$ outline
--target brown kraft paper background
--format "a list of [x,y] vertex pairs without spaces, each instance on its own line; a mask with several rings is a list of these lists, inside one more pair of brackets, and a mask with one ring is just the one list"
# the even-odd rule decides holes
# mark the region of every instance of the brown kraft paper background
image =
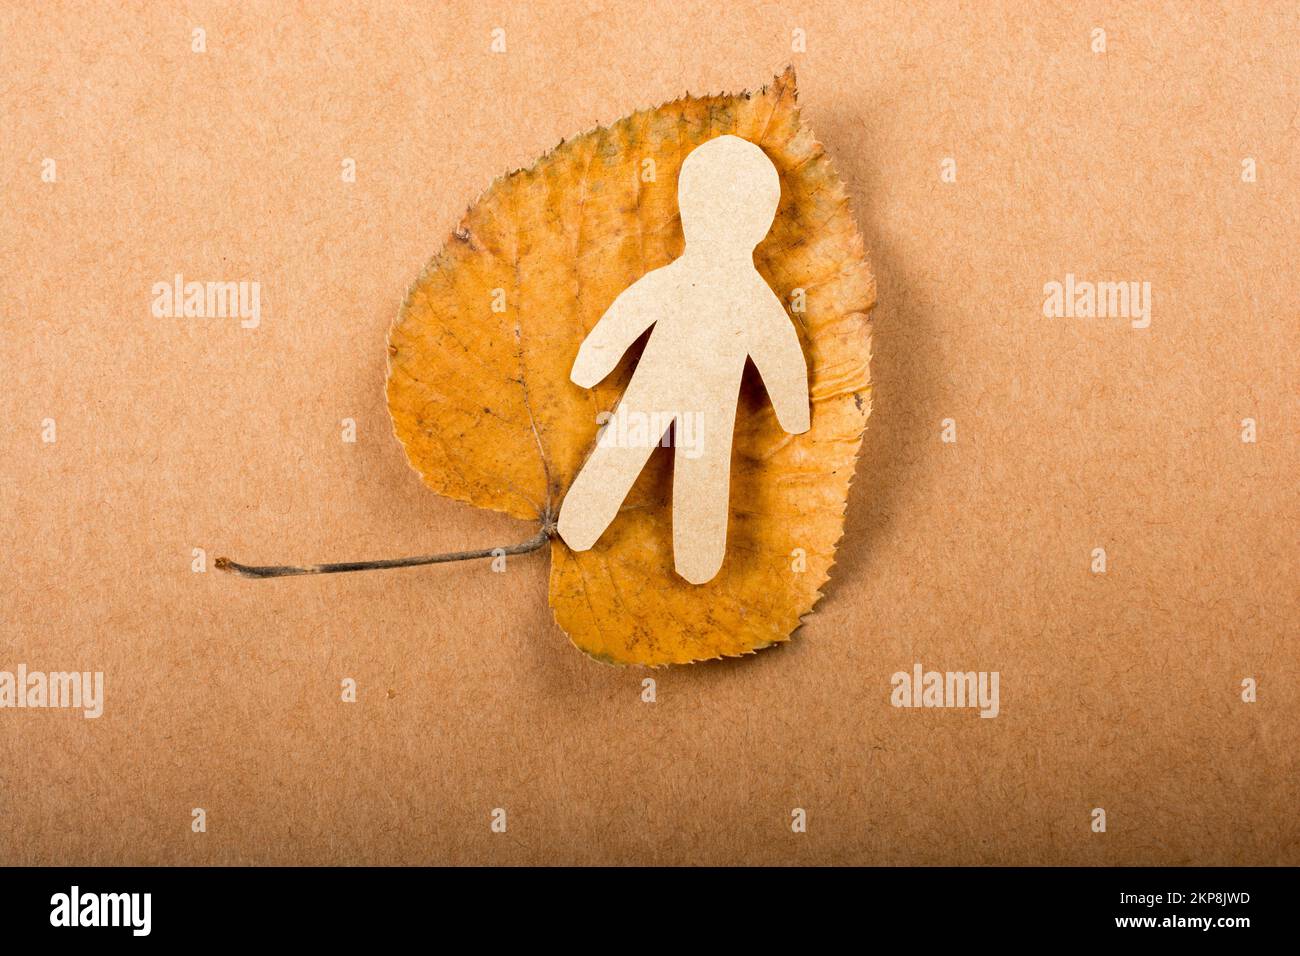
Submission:
[[[1294,3],[579,4],[5,4],[0,23],[3,538],[1,670],[103,671],[104,716],[56,709],[0,709],[0,864],[427,863],[1300,864],[1297,665],[1297,253],[1300,243],[1300,13]],[[742,660],[653,671],[610,668],[583,657],[556,628],[546,601],[546,552],[513,558],[503,575],[483,563],[255,583],[213,570],[218,554],[259,564],[389,557],[523,541],[531,527],[440,498],[422,486],[392,435],[383,397],[386,331],[409,285],[483,187],[578,132],[685,93],[755,88],[794,63],[804,115],[846,181],[877,277],[873,410],[827,595],[791,643]],[[892,708],[890,676],[919,662],[927,669],[1000,672],[1000,711]],[[151,286],[184,278],[260,282],[262,319],[154,317]],[[1044,284],[1077,280],[1150,282],[1151,320],[1044,317]],[[491,832],[493,809],[507,809],[508,831]],[[791,832],[793,809],[806,810],[807,833]],[[340,701],[343,679],[356,680],[358,701]],[[491,52],[493,28],[505,28],[506,53]]]

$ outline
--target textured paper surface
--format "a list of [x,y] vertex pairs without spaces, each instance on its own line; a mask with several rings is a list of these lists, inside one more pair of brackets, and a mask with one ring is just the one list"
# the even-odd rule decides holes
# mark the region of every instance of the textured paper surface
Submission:
[[[106,702],[98,720],[65,710],[0,710],[0,863],[1299,863],[1296,426],[1300,16],[1292,3],[1028,9],[1021,5],[705,5],[677,2],[608,9],[593,5],[188,5],[183,9],[10,5],[0,14],[2,402],[3,669],[103,671]],[[263,563],[385,557],[524,540],[532,528],[432,496],[406,464],[383,407],[384,336],[407,287],[480,189],[574,133],[683,93],[757,86],[793,60],[806,118],[847,181],[879,282],[874,322],[874,409],[828,594],[793,642],[750,659],[654,672],[603,667],[575,651],[551,622],[543,553],[513,560],[504,575],[479,565],[250,583],[210,569],[217,554]],[[890,707],[890,676],[919,662],[927,669],[1000,672],[1000,714]],[[152,315],[153,284],[187,279],[260,282],[261,323]],[[1150,282],[1150,321],[1044,317],[1044,284],[1065,279]],[[208,573],[191,572],[192,548],[206,549]],[[356,679],[358,702],[340,702],[343,679]],[[191,832],[192,809],[206,809],[207,833]],[[491,832],[493,808],[508,811],[507,832]],[[791,832],[793,809],[807,811],[807,833]],[[1258,681],[1258,701],[1241,701],[1245,677]],[[644,678],[657,681],[657,702],[641,702]],[[193,28],[206,30],[206,53],[192,53]]]

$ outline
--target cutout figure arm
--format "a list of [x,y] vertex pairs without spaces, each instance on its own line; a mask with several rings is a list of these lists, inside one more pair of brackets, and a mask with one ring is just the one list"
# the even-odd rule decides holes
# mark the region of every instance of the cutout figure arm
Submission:
[[591,388],[611,373],[627,350],[655,320],[653,284],[648,281],[655,273],[650,273],[636,282],[617,297],[581,344],[571,372],[571,381],[584,388]]
[[749,354],[761,377],[774,408],[779,424],[787,433],[800,434],[810,428],[810,401],[806,361],[795,328],[780,302],[770,291],[764,299],[762,315],[755,317],[755,328],[750,337]]

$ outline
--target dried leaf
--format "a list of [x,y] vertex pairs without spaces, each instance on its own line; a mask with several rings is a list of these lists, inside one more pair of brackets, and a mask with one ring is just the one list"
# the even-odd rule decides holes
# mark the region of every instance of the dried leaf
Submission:
[[740,655],[787,639],[820,597],[842,532],[845,504],[870,406],[870,320],[876,287],[843,188],[821,146],[798,118],[793,72],[756,93],[680,99],[566,141],[531,167],[498,180],[480,197],[411,290],[389,337],[388,402],[397,436],[424,482],[443,495],[522,518],[552,522],[566,489],[594,444],[598,413],[613,410],[635,364],[636,349],[602,385],[589,391],[569,382],[577,347],[619,292],[650,270],[666,265],[683,251],[676,203],[677,173],[686,154],[703,142],[728,132],[761,145],[781,174],[782,199],[772,231],[755,252],[756,267],[789,308],[809,363],[813,427],[797,437],[783,432],[751,367],[745,373],[735,435],[727,557],[720,573],[706,585],[693,585],[674,574],[671,541],[671,454],[657,449],[613,524],[591,551],[573,553],[556,537],[551,542],[550,600],[558,624],[584,652],[607,662],[657,665]]

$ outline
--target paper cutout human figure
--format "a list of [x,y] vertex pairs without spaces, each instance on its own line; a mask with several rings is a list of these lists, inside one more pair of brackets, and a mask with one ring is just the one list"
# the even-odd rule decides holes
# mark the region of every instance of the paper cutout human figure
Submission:
[[569,547],[579,552],[591,548],[614,519],[656,444],[671,442],[674,448],[672,518],[674,564],[678,573],[691,583],[704,584],[716,575],[725,557],[732,443],[739,390],[747,358],[755,362],[783,430],[799,434],[811,427],[807,367],[795,329],[782,304],[753,265],[753,251],[770,230],[780,198],[780,180],[773,163],[756,144],[725,134],[697,147],[685,158],[678,181],[678,201],[685,242],[684,254],[667,266],[647,273],[618,296],[581,345],[570,376],[575,384],[589,389],[610,374],[636,339],[654,324],[644,351],[616,411],[563,500],[557,531]]

